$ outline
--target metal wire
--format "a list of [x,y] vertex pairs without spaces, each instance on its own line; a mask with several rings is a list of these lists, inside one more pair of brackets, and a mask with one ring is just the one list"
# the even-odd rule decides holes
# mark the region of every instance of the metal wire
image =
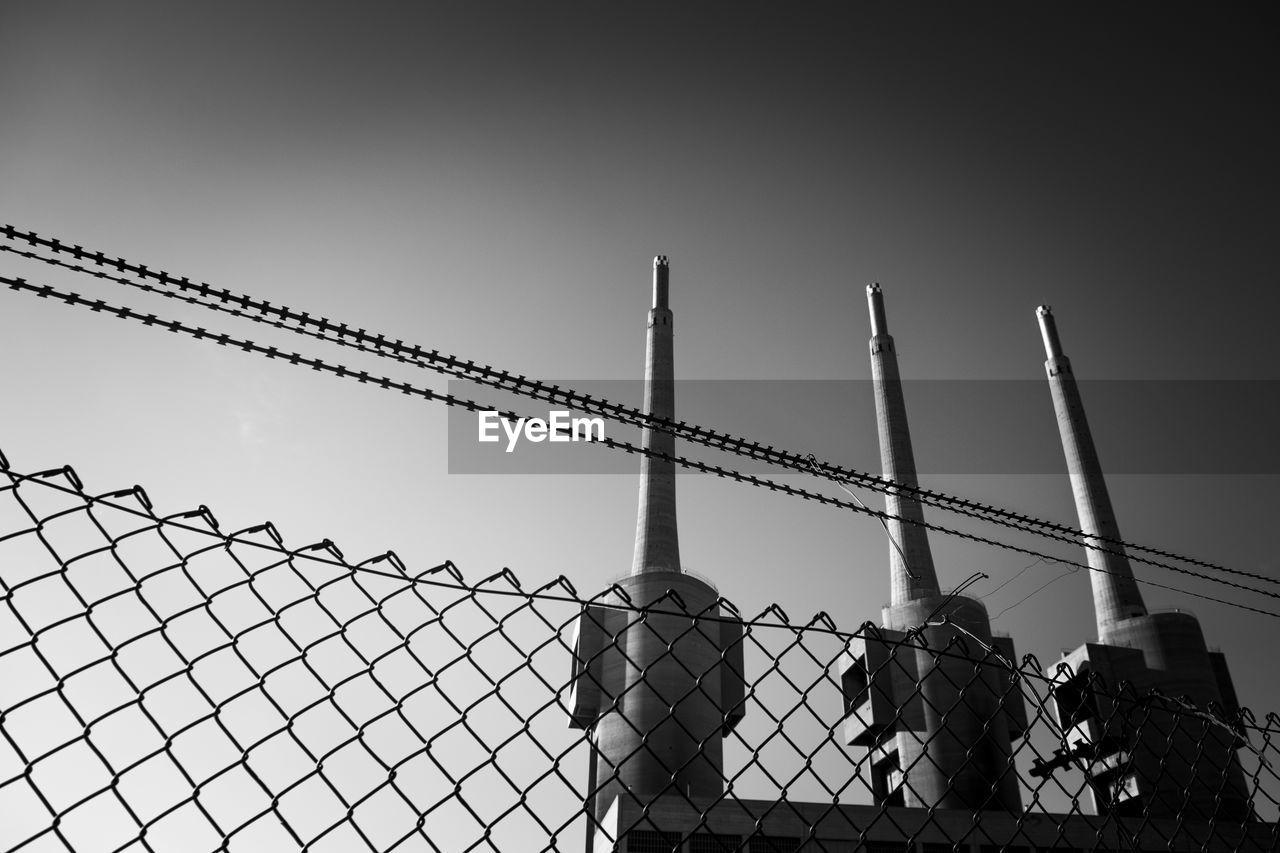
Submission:
[[[60,301],[66,304],[164,329],[246,352],[327,373],[343,378],[473,411],[491,411],[490,407],[462,397],[429,389],[288,351],[224,333],[215,333],[202,328],[90,299],[46,285],[33,285],[24,279],[0,276],[0,282],[13,290]],[[594,442],[609,448],[670,461],[688,469],[711,474],[791,496],[867,514],[882,520],[890,518],[969,541],[1097,572],[1115,574],[1112,570],[1053,557],[1034,550],[931,522],[903,517],[872,509],[859,502],[850,502],[781,482],[604,436],[593,438]],[[1136,582],[1276,618],[1280,613],[1144,579],[1138,578]],[[1180,573],[1229,586],[1265,597],[1280,598],[1280,593],[1263,590],[1164,563],[1152,563]],[[512,421],[521,420],[520,416],[510,411],[498,411],[500,417]]]
[[[900,483],[861,471],[811,459],[811,455],[786,451],[723,432],[661,417],[468,360],[405,343],[293,309],[176,276],[47,237],[7,225],[0,229],[0,236],[36,246],[158,282],[159,287],[13,247],[0,245],[0,250],[234,316],[241,317],[403,363],[411,364],[532,398],[566,405],[635,425],[667,432],[687,441],[799,472],[813,473],[838,483],[844,479],[885,494],[909,495],[924,504],[972,518],[1095,550],[1127,556],[1131,561],[1186,573],[1184,569],[1135,555],[1140,552],[1209,570],[1269,583],[1280,583],[1276,578],[1109,537],[1086,533],[1076,528],[929,489]],[[1197,573],[1191,574],[1217,582],[1227,582]]]
[[[748,619],[722,597],[695,603],[685,586],[640,600],[620,585],[583,597],[563,577],[528,591],[509,570],[471,582],[448,562],[414,573],[391,553],[352,562],[329,540],[294,549],[270,523],[225,533],[208,507],[163,516],[140,487],[91,494],[71,468],[20,473],[0,454],[0,830],[0,850],[146,851],[303,850],[577,850],[588,833],[597,850],[938,850],[937,845],[979,853],[1059,849],[1276,850],[1280,783],[1273,765],[1280,718],[1208,707],[1065,670],[1044,671],[1030,655],[1018,662],[949,618],[895,634],[870,625],[844,632],[825,613],[796,624],[777,606]],[[900,807],[877,787],[879,752],[849,743],[850,731],[889,731],[920,748],[902,757],[897,789],[907,800],[932,798],[923,781],[941,776],[960,790],[982,762],[982,743],[1007,743],[988,777],[1015,782],[1023,808]],[[600,708],[636,736],[621,750],[598,727],[567,728],[584,690],[608,694]],[[920,713],[944,721],[983,720],[957,764],[942,749],[947,733],[917,726]],[[721,788],[711,793],[680,787],[680,779],[706,761],[715,761]],[[742,679],[742,696],[700,723],[688,710],[720,702],[725,677]],[[642,760],[663,766],[656,789],[630,786],[627,767]],[[655,745],[665,725],[698,748],[674,760]],[[1029,708],[1024,734],[999,741],[1013,703]],[[631,708],[666,690],[658,719],[628,715]],[[848,668],[852,655],[881,648],[884,658],[864,671]],[[1136,798],[1106,787],[1105,778],[1132,778]],[[587,765],[602,748],[609,761],[590,783]],[[717,653],[698,661],[686,651],[712,643]],[[619,689],[609,672],[619,666],[633,673]],[[596,627],[604,638],[595,648],[581,638]],[[725,643],[725,625],[741,626],[740,636]],[[607,794],[614,807],[589,807]]]

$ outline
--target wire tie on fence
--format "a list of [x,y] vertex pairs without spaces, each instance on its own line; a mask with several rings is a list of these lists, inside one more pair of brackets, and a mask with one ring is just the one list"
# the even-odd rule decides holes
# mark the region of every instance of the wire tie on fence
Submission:
[[476,587],[494,584],[499,580],[505,580],[510,585],[517,589],[521,589],[519,581],[511,571],[509,567],[504,567],[503,569],[481,579],[476,585]]
[[280,548],[284,547],[283,539],[277,529],[271,521],[263,521],[265,522],[245,528],[228,535],[228,539],[233,539],[252,536],[258,533],[266,533],[271,540]]
[[609,587],[594,596],[590,601],[604,600],[610,595],[615,595],[620,598],[629,607],[634,606],[634,601],[628,592],[616,582],[609,584]]
[[211,531],[218,532],[219,528],[218,522],[208,507],[202,504],[197,509],[169,515],[162,518],[162,521],[197,519],[204,521]]
[[720,595],[716,600],[715,605],[741,619],[741,612],[732,602]]
[[753,622],[761,621],[767,614],[773,614],[785,624],[790,626],[791,621],[785,611],[776,603],[772,603],[753,620]]
[[534,590],[534,595],[543,593],[557,587],[563,590],[570,596],[574,598],[579,598],[578,594],[575,588],[569,580],[563,575],[560,575]]
[[337,560],[345,562],[343,554],[336,544],[330,538],[325,538],[318,542],[310,544],[298,549],[297,553],[308,551],[326,551],[336,558]]
[[389,550],[375,560],[383,560],[390,563],[398,572],[404,575],[408,575],[407,567],[395,551]]
[[441,572],[445,572],[459,584],[463,583],[462,573],[460,571],[452,561],[446,560],[445,562],[427,569],[414,576],[415,580],[420,579],[429,575]]
[[669,599],[675,602],[680,609],[687,612],[688,608],[684,600],[680,595],[678,591],[668,588],[658,598],[644,606],[643,610],[647,612],[654,609],[663,602]]
[[826,628],[833,631],[838,630],[838,626],[832,619],[826,611],[818,611],[809,622],[806,627],[811,627],[816,624],[821,624]]
[[83,488],[81,483],[74,470],[68,465],[58,468],[50,469],[32,474],[31,478],[47,479],[51,479],[59,477],[64,477],[70,482],[74,490],[78,492],[82,492]]
[[122,498],[131,497],[135,498],[144,508],[148,510],[152,509],[150,501],[139,485],[135,485],[130,488],[107,492],[92,499],[95,501],[103,501]]

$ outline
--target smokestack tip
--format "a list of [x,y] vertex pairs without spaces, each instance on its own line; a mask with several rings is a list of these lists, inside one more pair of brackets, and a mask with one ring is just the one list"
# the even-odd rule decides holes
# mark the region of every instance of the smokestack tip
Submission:
[[1063,357],[1063,352],[1056,325],[1050,306],[1046,305],[1041,305],[1036,308],[1036,313],[1039,323],[1045,348],[1046,356],[1049,360]]
[[879,283],[872,283],[866,287],[871,323],[871,329],[873,337],[888,334],[886,317],[883,297]]
[[654,256],[653,271],[653,308],[668,309],[669,287],[668,283],[669,275],[669,268],[667,256],[663,255]]

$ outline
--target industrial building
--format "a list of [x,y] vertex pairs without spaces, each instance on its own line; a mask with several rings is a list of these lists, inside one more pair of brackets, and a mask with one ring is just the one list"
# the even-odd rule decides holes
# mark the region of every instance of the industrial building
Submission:
[[1186,611],[1148,612],[1123,544],[1070,360],[1065,356],[1050,307],[1042,305],[1036,310],[1046,352],[1046,369],[1081,530],[1099,547],[1087,549],[1098,637],[1064,656],[1053,695],[1056,715],[1077,758],[1087,765],[1093,812],[1242,820],[1250,815],[1246,785],[1235,751],[1245,743],[1230,728],[1192,716],[1175,716],[1131,701],[1118,703],[1088,687],[1093,678],[1114,688],[1127,681],[1135,698],[1155,689],[1169,697],[1185,697],[1198,708],[1218,708],[1228,719],[1240,710],[1224,655],[1208,650],[1197,617]]
[[[1091,673],[1231,707],[1235,700],[1222,656],[1207,651],[1197,623],[1188,613],[1148,614],[1122,550],[1089,551],[1100,639],[1070,654],[1053,693],[1061,725],[1082,751],[1096,814],[1142,814],[1139,823],[1096,823],[1084,815],[1024,814],[1013,746],[1028,728],[1022,691],[1010,681],[1012,668],[993,665],[993,656],[1016,661],[1011,638],[993,635],[984,604],[972,596],[941,591],[919,501],[913,493],[918,481],[894,339],[889,333],[882,289],[867,288],[871,325],[870,352],[883,475],[903,488],[886,496],[891,599],[882,612],[882,626],[850,640],[836,672],[844,704],[843,743],[865,754],[871,805],[757,801],[726,794],[723,740],[743,718],[748,694],[743,662],[741,621],[721,608],[714,586],[681,570],[677,529],[674,436],[646,428],[632,571],[576,620],[569,694],[570,725],[585,730],[592,751],[587,782],[588,851],[808,850],[901,852],[912,837],[922,853],[1112,849],[1265,849],[1264,825],[1238,819],[1210,827],[1204,838],[1176,807],[1140,809],[1175,791],[1210,816],[1239,818],[1248,813],[1244,783],[1230,743],[1220,748],[1221,778],[1197,776],[1191,761],[1179,764],[1115,720],[1082,685]],[[1047,308],[1039,311],[1049,357],[1048,368],[1082,529],[1092,536],[1119,538],[1078,393]],[[673,332],[667,259],[654,260],[653,305],[648,315],[645,406],[650,416],[675,420]]]

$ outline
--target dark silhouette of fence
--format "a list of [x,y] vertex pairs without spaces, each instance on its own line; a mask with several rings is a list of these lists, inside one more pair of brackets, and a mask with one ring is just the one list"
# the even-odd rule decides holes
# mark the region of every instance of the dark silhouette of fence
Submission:
[[[139,487],[94,495],[69,468],[24,475],[0,459],[0,849],[13,851],[388,850],[650,850],[971,850],[1268,850],[1277,848],[1276,717],[1233,714],[1102,682],[1088,673],[1044,671],[1034,659],[1008,660],[1000,649],[934,624],[893,637],[869,625],[845,632],[824,615],[798,625],[777,606],[748,618],[723,599],[695,614],[674,594],[644,608],[631,606],[617,588],[583,596],[565,578],[529,591],[508,571],[470,583],[450,562],[413,573],[392,553],[352,563],[330,541],[291,549],[270,523],[224,533],[208,508],[162,516]],[[650,689],[644,669],[620,683],[599,675],[602,654],[625,654],[626,638],[658,624],[671,648],[699,635],[716,636],[721,654],[671,699],[672,724],[681,725],[680,706],[699,700],[714,669],[730,667],[746,686],[712,731],[685,731],[696,743],[723,736],[723,794],[681,792],[676,766],[664,791],[619,791],[620,774],[588,772],[595,758],[590,720],[575,716],[575,699],[589,690],[624,717],[628,692]],[[916,715],[999,714],[1017,735],[1005,765],[980,772],[1017,779],[1023,810],[899,806],[912,784],[913,764],[874,774],[876,733],[912,730]],[[1154,768],[1222,791],[1223,809],[1207,809],[1141,773]],[[956,680],[954,706],[932,707],[915,673]],[[1238,754],[1248,790],[1235,790],[1220,757]],[[741,637],[722,649],[724,621],[741,622]],[[575,641],[584,626],[600,635],[593,646]],[[919,667],[921,658],[951,657],[948,666]],[[927,742],[914,762],[936,760]]]

